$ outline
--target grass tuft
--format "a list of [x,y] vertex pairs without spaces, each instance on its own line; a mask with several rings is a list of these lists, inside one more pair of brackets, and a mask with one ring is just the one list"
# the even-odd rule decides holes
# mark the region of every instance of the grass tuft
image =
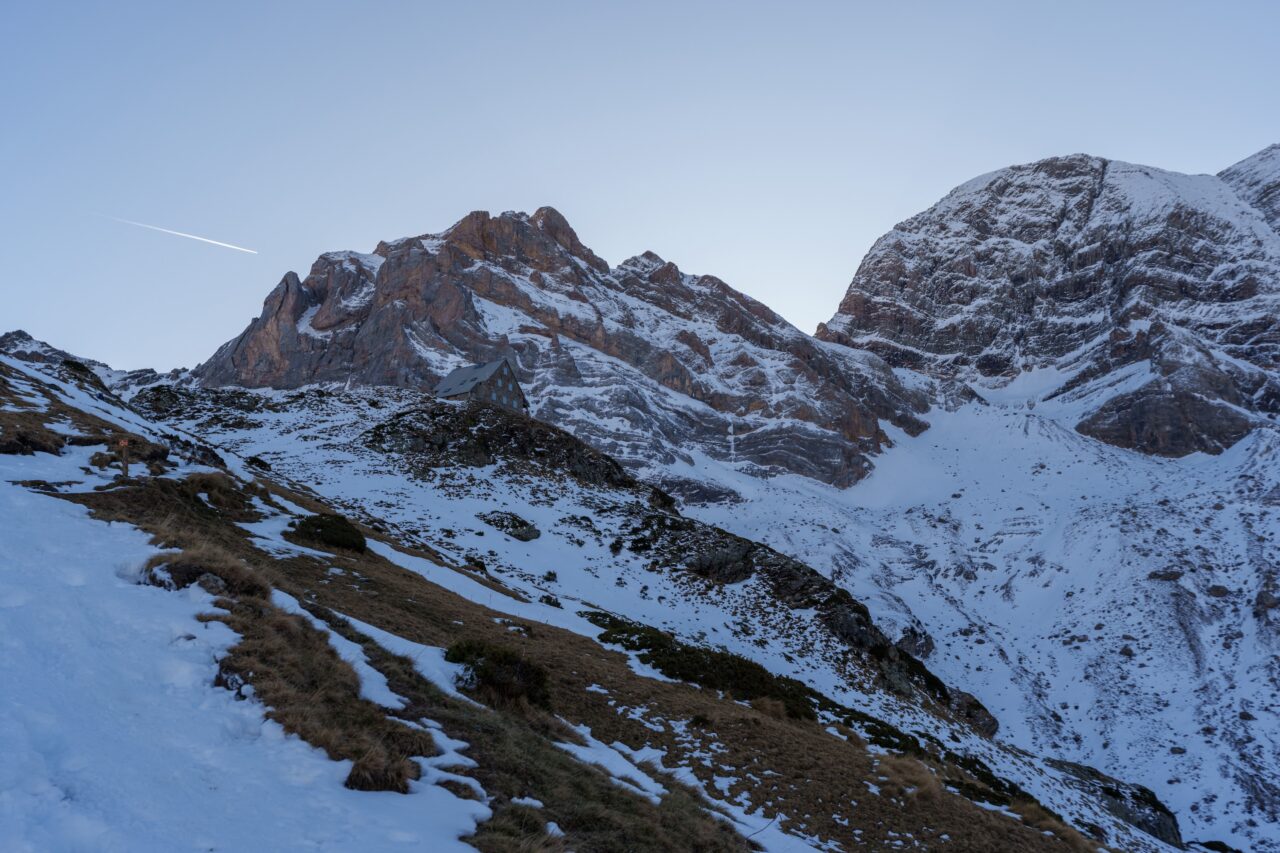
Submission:
[[446,652],[445,660],[466,665],[466,676],[472,689],[493,699],[498,704],[518,704],[523,702],[543,708],[550,708],[547,672],[543,667],[526,659],[513,649],[479,640],[461,640],[451,645]]
[[[219,546],[206,542],[199,542],[183,549],[179,554],[163,553],[151,557],[144,566],[144,576],[148,582],[158,586],[181,589],[199,583],[212,593],[219,594],[226,592],[240,598],[269,599],[272,586],[247,564]],[[219,583],[211,582],[206,576],[216,578]]]

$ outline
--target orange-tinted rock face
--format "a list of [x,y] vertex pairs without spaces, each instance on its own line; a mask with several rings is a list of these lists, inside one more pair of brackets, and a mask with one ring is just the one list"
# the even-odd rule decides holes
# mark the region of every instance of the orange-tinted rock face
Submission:
[[848,485],[862,477],[885,439],[881,418],[914,433],[925,427],[916,415],[925,409],[923,398],[904,389],[878,358],[826,345],[798,331],[768,308],[711,276],[689,276],[651,252],[612,268],[587,248],[560,214],[544,207],[531,215],[472,213],[441,234],[381,243],[370,256],[345,251],[320,256],[304,281],[290,272],[267,298],[261,317],[194,372],[205,384],[289,388],[320,382],[430,388],[452,367],[507,355],[517,367],[534,413],[637,465],[693,458],[699,452]]

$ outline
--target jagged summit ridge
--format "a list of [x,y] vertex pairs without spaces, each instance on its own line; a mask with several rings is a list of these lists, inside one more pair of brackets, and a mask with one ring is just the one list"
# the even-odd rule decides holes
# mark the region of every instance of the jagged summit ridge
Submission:
[[799,473],[840,484],[853,483],[869,470],[869,458],[887,441],[881,418],[915,434],[925,427],[916,415],[927,407],[920,393],[907,391],[877,357],[822,345],[768,308],[712,276],[689,275],[651,251],[611,267],[583,244],[561,213],[545,206],[532,214],[472,212],[444,232],[380,243],[373,253],[335,252],[320,256],[305,279],[289,273],[266,299],[261,316],[193,373],[204,385],[291,388],[318,382],[428,388],[456,365],[507,356],[516,364],[539,417],[568,428],[601,449],[640,465],[694,460],[696,452]]
[[1272,228],[1280,232],[1280,143],[1276,143],[1220,172],[1218,176],[1236,191],[1239,196],[1261,212]]
[[1273,372],[1280,359],[1277,307],[1280,296],[1280,239],[1256,201],[1268,195],[1263,175],[1272,156],[1265,152],[1220,176],[1183,174],[1085,155],[1058,157],[996,171],[962,184],[933,207],[898,225],[875,244],[856,274],[835,316],[817,330],[820,338],[875,352],[894,364],[979,384],[1000,385],[1027,371],[1052,370],[1058,374],[1041,397],[1074,401],[1079,430],[1111,443],[1163,455],[1221,451],[1280,408],[1280,388]]

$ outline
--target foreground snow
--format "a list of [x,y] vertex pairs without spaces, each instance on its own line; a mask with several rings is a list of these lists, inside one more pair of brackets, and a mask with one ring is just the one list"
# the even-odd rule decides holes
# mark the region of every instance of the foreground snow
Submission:
[[194,588],[176,593],[138,584],[139,567],[154,551],[146,535],[130,526],[93,521],[81,507],[13,485],[8,480],[38,477],[61,481],[79,476],[75,457],[0,457],[0,685],[0,850],[46,851],[471,850],[456,838],[470,833],[488,809],[435,785],[414,783],[410,794],[355,792],[342,787],[351,763],[336,762],[264,719],[262,706],[212,686],[218,656],[237,639],[224,625],[198,622],[194,616],[211,608],[208,596]]

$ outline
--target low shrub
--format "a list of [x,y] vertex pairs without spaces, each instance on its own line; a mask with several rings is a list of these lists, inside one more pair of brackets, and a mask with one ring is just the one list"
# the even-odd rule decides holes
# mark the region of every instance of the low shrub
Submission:
[[547,671],[541,666],[526,659],[513,649],[479,640],[461,640],[451,645],[446,651],[445,660],[465,665],[468,686],[480,693],[487,695],[500,704],[519,704],[523,702],[545,708],[550,708]]
[[750,701],[751,708],[767,716],[780,720],[786,719],[789,716],[787,706],[777,699],[772,697],[758,697]]
[[191,498],[202,496],[208,505],[237,517],[254,515],[250,498],[229,475],[219,472],[203,472],[189,475],[182,481]]
[[657,669],[669,677],[729,693],[734,699],[753,702],[759,699],[772,699],[780,703],[789,718],[813,720],[817,718],[811,689],[797,680],[774,674],[760,664],[732,653],[684,644],[666,632],[599,612],[588,612],[586,617],[604,630],[599,639],[604,643],[617,644],[630,651],[638,652],[641,661]]
[[347,519],[339,515],[326,513],[307,517],[298,522],[296,530],[298,536],[332,547],[361,552],[365,552],[367,545],[364,535]]

